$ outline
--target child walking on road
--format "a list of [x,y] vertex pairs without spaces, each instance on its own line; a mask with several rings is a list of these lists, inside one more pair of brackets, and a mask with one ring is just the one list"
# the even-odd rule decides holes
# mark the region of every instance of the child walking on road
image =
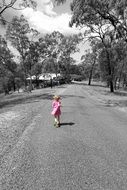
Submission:
[[54,121],[54,126],[59,127],[60,127],[60,119],[61,111],[60,106],[61,108],[60,96],[55,95],[53,98],[52,107],[52,112],[51,113],[54,117],[55,123]]

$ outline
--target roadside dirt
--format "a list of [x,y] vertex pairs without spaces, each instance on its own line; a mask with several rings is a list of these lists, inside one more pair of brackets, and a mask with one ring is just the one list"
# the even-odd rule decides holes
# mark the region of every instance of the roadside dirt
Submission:
[[127,113],[127,91],[120,89],[121,90],[117,90],[113,93],[110,92],[108,87],[103,86],[100,82],[100,84],[95,83],[97,82],[93,82],[91,86],[86,85],[86,82],[85,85],[85,89],[87,89],[87,93],[90,97],[96,101],[98,101],[105,105],[110,107],[114,107],[114,108]]

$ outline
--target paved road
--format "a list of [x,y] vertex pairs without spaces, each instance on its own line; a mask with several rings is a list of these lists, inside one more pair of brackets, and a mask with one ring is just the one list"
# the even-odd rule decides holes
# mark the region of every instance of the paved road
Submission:
[[[20,154],[12,170],[11,178],[9,175],[9,182],[3,185],[3,189],[12,190],[58,190],[127,190],[127,116],[111,107],[108,107],[102,103],[93,99],[87,91],[87,86],[79,85],[68,85],[70,86],[60,88],[56,90],[62,97],[62,119],[61,117],[62,126],[58,128],[53,127],[53,119],[50,114],[51,110],[51,100],[48,95],[46,99],[39,100],[40,110],[36,116],[32,119],[31,124],[24,133],[17,146],[16,153],[13,152],[14,158],[20,149]],[[54,94],[54,89],[50,91]]]

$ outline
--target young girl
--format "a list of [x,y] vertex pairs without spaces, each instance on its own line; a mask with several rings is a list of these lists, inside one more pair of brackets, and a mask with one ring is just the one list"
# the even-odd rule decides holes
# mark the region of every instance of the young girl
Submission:
[[59,127],[60,127],[60,119],[61,111],[60,106],[61,108],[60,96],[56,96],[56,95],[53,97],[52,108],[53,109],[51,113],[54,117],[55,121],[54,126]]

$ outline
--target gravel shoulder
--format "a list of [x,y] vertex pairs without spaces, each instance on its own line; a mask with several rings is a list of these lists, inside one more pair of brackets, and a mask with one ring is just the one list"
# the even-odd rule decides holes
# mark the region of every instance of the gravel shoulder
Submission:
[[108,107],[113,107],[118,110],[122,112],[123,112],[127,113],[127,91],[120,89],[121,90],[117,90],[113,93],[110,93],[109,88],[105,87],[106,86],[101,83],[94,82],[93,81],[91,86],[88,86],[86,82],[81,82],[83,83],[77,83],[75,84],[83,85],[85,86],[86,92],[89,96],[91,98],[95,100],[96,101],[98,101]]

